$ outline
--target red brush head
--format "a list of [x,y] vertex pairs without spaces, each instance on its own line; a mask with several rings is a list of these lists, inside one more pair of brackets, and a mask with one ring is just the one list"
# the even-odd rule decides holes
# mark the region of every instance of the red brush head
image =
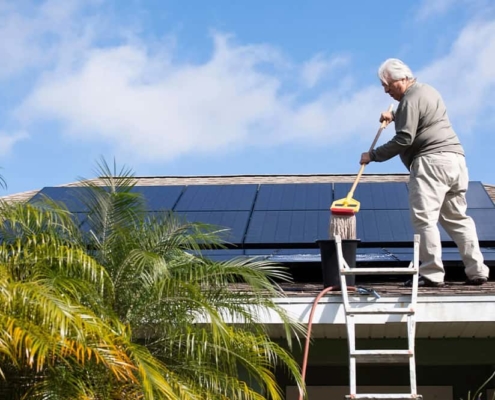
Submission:
[[332,215],[349,216],[353,216],[355,215],[355,211],[354,209],[346,208],[341,208],[335,207],[330,209]]

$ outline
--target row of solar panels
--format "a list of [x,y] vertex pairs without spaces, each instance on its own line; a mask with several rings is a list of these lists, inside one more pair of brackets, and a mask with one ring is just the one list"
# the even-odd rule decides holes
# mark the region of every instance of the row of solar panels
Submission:
[[[172,210],[179,216],[191,222],[201,222],[228,228],[227,241],[238,246],[252,247],[258,245],[265,247],[272,245],[291,247],[299,245],[306,247],[316,246],[315,240],[328,238],[330,216],[329,207],[334,199],[345,197],[351,184],[336,183],[332,184],[274,184],[159,186],[143,186],[132,189],[143,195],[148,212]],[[407,196],[407,184],[395,183],[362,183],[353,196],[361,202],[361,211],[356,215],[358,236],[363,243],[412,242],[413,231],[410,223]],[[480,241],[495,241],[495,206],[480,182],[470,182],[467,198],[469,215],[476,221]],[[46,187],[30,200],[34,202],[45,196],[64,203],[71,212],[76,213],[83,226],[87,210],[82,199],[88,189],[81,187]],[[451,241],[446,233],[441,229],[442,241]]]
[[[143,186],[135,187],[133,191],[143,193],[148,211],[157,211],[170,210],[186,212],[193,211],[285,211],[308,210],[327,210],[334,200],[344,198],[350,189],[351,183],[303,183],[299,184],[260,184],[206,185],[172,186]],[[361,202],[361,210],[408,210],[408,189],[406,183],[392,182],[385,183],[363,183],[358,185],[353,197]],[[84,203],[80,200],[88,189],[83,187],[45,187],[35,196],[34,200],[42,196],[46,196],[58,201],[63,201],[72,212],[83,212],[87,211]],[[467,194],[468,207],[479,209],[495,208],[494,204],[480,182],[470,182]]]

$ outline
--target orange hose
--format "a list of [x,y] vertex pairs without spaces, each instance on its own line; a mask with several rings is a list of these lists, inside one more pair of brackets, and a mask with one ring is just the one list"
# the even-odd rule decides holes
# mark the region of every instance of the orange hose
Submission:
[[[327,293],[334,290],[339,290],[342,288],[339,286],[329,286],[321,291],[315,299],[309,316],[308,324],[308,328],[303,359],[303,363],[301,372],[302,376],[302,381],[305,385],[305,380],[309,351],[309,347],[311,335],[312,323],[316,307],[322,297]],[[299,393],[299,400],[303,400],[303,392],[301,387]],[[356,290],[356,286],[348,286],[348,290]]]

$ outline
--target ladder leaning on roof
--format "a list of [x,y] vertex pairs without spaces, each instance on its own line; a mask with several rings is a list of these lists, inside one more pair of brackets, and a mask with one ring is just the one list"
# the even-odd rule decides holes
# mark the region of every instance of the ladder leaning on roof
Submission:
[[[418,291],[419,265],[419,235],[415,235],[413,259],[407,268],[402,267],[396,268],[350,268],[343,256],[341,236],[336,236],[335,241],[338,259],[341,287],[346,320],[349,354],[349,365],[350,395],[346,395],[347,399],[365,400],[384,399],[396,400],[409,399],[422,399],[422,395],[417,395],[415,357],[415,332],[416,320],[415,316]],[[379,307],[375,302],[373,306],[358,307],[353,306],[348,294],[348,289],[346,279],[346,275],[412,275],[413,282],[409,307],[393,308]],[[356,350],[356,342],[355,325],[359,323],[358,317],[364,315],[402,315],[407,317],[407,327],[408,349],[400,350]],[[388,394],[357,394],[356,381],[356,363],[378,363],[382,364],[395,363],[409,363],[410,393]]]

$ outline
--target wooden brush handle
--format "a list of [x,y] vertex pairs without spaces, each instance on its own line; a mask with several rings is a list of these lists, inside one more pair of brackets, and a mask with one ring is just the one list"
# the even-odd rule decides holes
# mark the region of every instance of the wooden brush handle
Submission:
[[[366,164],[361,164],[360,170],[359,171],[349,193],[347,197],[347,199],[351,199],[353,196],[356,187],[360,179],[362,174],[364,171]],[[374,139],[370,147],[369,152],[371,152],[374,148],[383,130],[388,126],[388,122],[384,121],[383,121],[380,126]],[[393,104],[391,104],[388,109],[387,112],[392,112],[393,108]]]

